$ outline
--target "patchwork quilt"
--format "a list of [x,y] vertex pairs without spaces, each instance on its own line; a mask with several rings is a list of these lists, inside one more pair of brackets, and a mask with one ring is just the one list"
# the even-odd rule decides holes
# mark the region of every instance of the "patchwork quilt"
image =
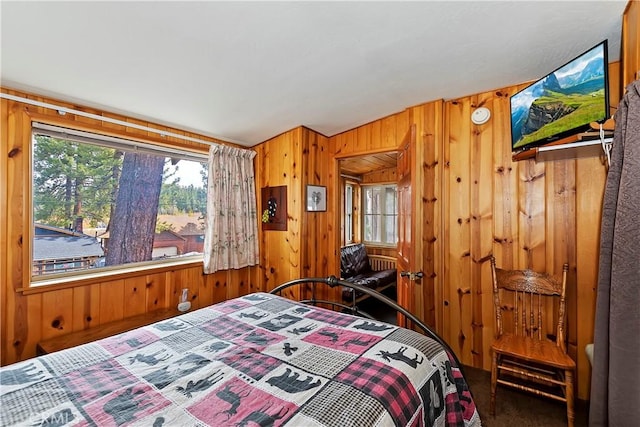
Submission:
[[81,346],[0,368],[0,425],[49,426],[296,426],[455,426],[480,425],[480,419],[464,378],[442,347],[432,340],[416,332],[384,323],[305,305],[270,294],[256,293],[197,310],[132,331]]

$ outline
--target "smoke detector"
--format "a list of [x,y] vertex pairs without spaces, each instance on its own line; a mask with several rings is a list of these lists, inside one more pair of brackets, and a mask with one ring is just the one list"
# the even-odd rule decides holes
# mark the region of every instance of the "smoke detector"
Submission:
[[490,119],[491,113],[489,109],[485,107],[479,107],[473,111],[471,117],[471,121],[475,124],[479,125],[485,123]]

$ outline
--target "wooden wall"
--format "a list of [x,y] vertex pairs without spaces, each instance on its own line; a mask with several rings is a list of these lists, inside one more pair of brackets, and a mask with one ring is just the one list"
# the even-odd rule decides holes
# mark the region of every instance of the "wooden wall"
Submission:
[[[569,262],[568,296],[568,350],[578,367],[578,397],[588,399],[590,368],[584,352],[585,344],[592,343],[602,200],[607,171],[600,157],[583,157],[537,162],[533,159],[516,162],[511,161],[509,118],[509,97],[526,85],[519,85],[446,102],[444,192],[451,197],[445,202],[444,219],[445,248],[444,253],[444,336],[454,347],[464,363],[490,370],[490,344],[494,333],[489,256],[493,254],[500,268],[526,268],[560,274],[564,262]],[[610,65],[611,104],[615,107],[619,101],[620,63]],[[492,119],[485,125],[473,125],[469,119],[471,112],[478,106],[487,106],[492,112]]]
[[622,77],[622,89],[631,82],[640,78],[640,1],[634,0],[628,2],[623,18],[622,31],[622,60],[623,64]]
[[[536,163],[534,159],[517,162],[512,161],[510,142],[509,97],[527,84],[523,84],[452,100],[423,104],[330,138],[336,157],[388,150],[401,141],[409,126],[416,125],[419,137],[414,161],[416,198],[419,207],[416,216],[421,219],[416,225],[417,240],[416,249],[425,278],[416,288],[413,303],[416,315],[435,328],[451,345],[465,364],[490,370],[490,344],[494,334],[489,255],[495,255],[499,266],[505,268],[526,268],[559,273],[564,262],[570,263],[568,302],[568,329],[569,351],[578,364],[578,397],[588,399],[590,370],[584,351],[584,346],[592,341],[601,207],[606,171],[599,157],[574,158]],[[611,104],[615,106],[619,102],[620,63],[610,65]],[[492,118],[486,125],[473,125],[470,119],[471,112],[482,105],[492,110]]]
[[[335,224],[336,207],[339,203],[337,191],[329,185],[336,174],[337,163],[330,155],[328,147],[328,138],[304,127],[299,127],[262,143],[254,147],[257,152],[256,169],[258,201],[258,207],[262,206],[261,188],[271,186],[287,186],[287,231],[265,230],[259,227],[261,255],[259,285],[262,289],[270,290],[287,281],[301,277],[325,277],[331,274],[337,274],[337,241],[338,236]],[[306,212],[306,185],[318,185],[327,187],[327,210],[323,212]],[[295,297],[299,295],[288,294]]]
[[[178,146],[204,152],[208,149],[208,145],[188,142],[172,137],[160,140],[155,134],[71,114],[63,116],[52,110],[3,99],[0,105],[0,174],[0,252],[0,308],[1,316],[0,337],[2,365],[34,356],[36,343],[41,340],[74,331],[98,326],[107,322],[166,307],[176,307],[182,288],[188,288],[194,309],[257,290],[257,267],[204,275],[200,263],[169,267],[162,267],[112,276],[103,276],[48,286],[29,288],[31,237],[30,202],[30,126],[31,119],[132,138],[143,138],[167,145]],[[1,89],[5,93],[27,98],[189,136],[202,140],[218,142],[209,138],[66,103],[10,90]]]

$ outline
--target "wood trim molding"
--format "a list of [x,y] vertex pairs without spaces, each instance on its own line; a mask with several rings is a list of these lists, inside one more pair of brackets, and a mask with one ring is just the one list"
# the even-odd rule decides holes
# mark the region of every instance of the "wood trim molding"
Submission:
[[201,143],[201,149],[196,149],[193,144],[186,144],[177,138],[169,136],[165,138],[156,137],[148,134],[141,136],[140,133],[136,134],[128,131],[124,127],[120,128],[115,125],[111,127],[75,120],[67,116],[49,115],[30,111],[28,107],[24,107],[25,112],[30,118],[31,122],[38,122],[51,125],[109,136],[120,138],[143,143],[152,143],[167,148],[177,148],[201,154],[207,154],[209,147]]

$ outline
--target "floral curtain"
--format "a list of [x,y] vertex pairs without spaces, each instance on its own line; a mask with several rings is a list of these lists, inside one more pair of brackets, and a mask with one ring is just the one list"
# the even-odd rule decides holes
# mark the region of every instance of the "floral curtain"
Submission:
[[259,264],[257,208],[253,159],[256,155],[255,151],[214,144],[209,150],[209,164],[206,225],[204,245],[204,273],[209,274],[221,270],[240,268]]

